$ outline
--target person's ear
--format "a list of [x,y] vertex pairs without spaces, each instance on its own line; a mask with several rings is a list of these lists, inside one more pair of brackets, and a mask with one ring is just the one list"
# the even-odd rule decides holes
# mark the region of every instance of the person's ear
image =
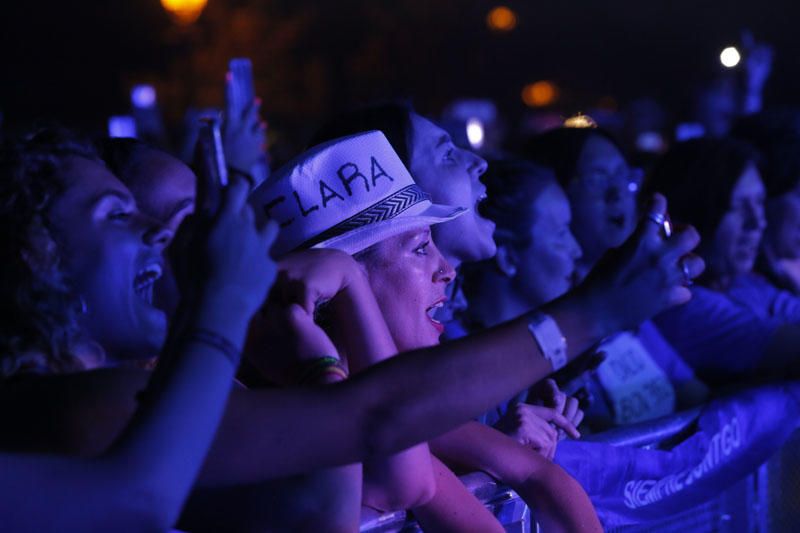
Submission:
[[513,278],[517,272],[517,258],[516,254],[510,246],[503,244],[499,244],[497,247],[497,252],[494,258],[495,264],[502,274],[509,278]]

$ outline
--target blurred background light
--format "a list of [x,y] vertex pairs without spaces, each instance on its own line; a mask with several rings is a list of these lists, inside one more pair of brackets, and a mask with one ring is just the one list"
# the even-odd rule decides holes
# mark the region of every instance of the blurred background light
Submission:
[[473,149],[479,149],[483,147],[485,136],[483,122],[477,118],[470,118],[466,123],[466,131],[468,142]]
[[522,91],[522,99],[525,104],[530,107],[543,107],[553,104],[558,98],[558,89],[556,85],[549,81],[539,81],[526,85]]
[[720,63],[727,68],[732,68],[738,65],[742,57],[736,47],[731,46],[724,49],[720,54]]
[[587,115],[581,113],[577,113],[577,114],[566,119],[563,123],[563,127],[568,128],[575,128],[579,129],[586,128],[596,128],[597,124],[593,118]]
[[190,25],[198,19],[207,4],[208,0],[160,0],[162,6],[173,18],[179,25]]
[[515,12],[505,6],[497,6],[490,10],[486,19],[488,27],[493,31],[506,32],[513,30],[517,24],[517,18]]
[[142,84],[134,86],[131,90],[131,102],[135,107],[147,109],[154,107],[156,103],[156,93],[155,88],[151,85]]

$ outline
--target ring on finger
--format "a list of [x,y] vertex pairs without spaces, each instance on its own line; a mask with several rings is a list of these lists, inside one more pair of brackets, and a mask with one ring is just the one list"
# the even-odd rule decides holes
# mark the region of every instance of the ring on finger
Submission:
[[650,212],[647,216],[648,219],[657,225],[660,226],[663,231],[664,236],[667,238],[671,236],[672,230],[671,223],[664,214],[656,212]]
[[687,262],[687,258],[684,257],[679,260],[679,265],[681,268],[684,280],[683,284],[687,287],[692,286],[693,282],[690,270]]
[[664,222],[666,219],[665,215],[661,213],[655,212],[650,212],[646,217],[657,225],[661,226]]

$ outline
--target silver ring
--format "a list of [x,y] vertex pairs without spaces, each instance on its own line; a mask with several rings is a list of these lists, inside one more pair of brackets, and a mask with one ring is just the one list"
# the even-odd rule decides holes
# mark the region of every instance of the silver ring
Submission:
[[663,232],[663,236],[667,238],[671,237],[672,233],[672,228],[671,223],[664,214],[651,212],[646,217],[657,225],[660,226]]
[[684,286],[688,287],[692,285],[693,281],[686,261],[686,257],[682,257],[679,262],[683,274],[684,280]]
[[659,226],[663,226],[665,221],[666,221],[666,217],[662,214],[660,213],[652,212],[647,215],[647,218]]

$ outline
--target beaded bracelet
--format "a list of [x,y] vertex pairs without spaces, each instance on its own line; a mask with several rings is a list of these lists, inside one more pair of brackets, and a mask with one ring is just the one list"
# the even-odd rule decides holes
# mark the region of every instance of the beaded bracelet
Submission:
[[333,375],[338,376],[343,379],[347,379],[348,375],[347,371],[342,363],[337,357],[329,356],[324,356],[298,365],[298,370],[294,373],[297,377],[294,383],[301,384],[305,384],[316,383],[322,376],[329,375]]
[[216,349],[226,357],[236,369],[238,367],[241,357],[241,350],[227,338],[206,328],[194,328],[189,335],[187,341],[201,343]]

